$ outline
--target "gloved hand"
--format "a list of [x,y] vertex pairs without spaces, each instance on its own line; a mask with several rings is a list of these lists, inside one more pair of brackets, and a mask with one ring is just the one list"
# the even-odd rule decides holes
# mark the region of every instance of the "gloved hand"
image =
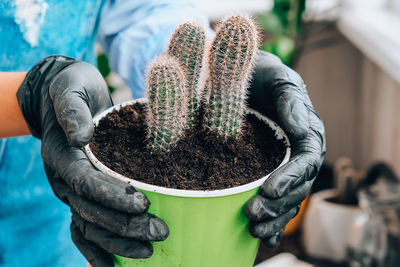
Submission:
[[106,84],[98,71],[92,65],[62,56],[49,56],[38,63],[29,71],[17,94],[18,101],[26,121],[33,135],[42,140],[42,156],[46,173],[50,184],[57,197],[70,206],[72,214],[71,235],[76,246],[93,266],[113,266],[113,258],[110,253],[132,258],[147,258],[152,255],[153,249],[149,241],[160,241],[166,239],[169,233],[168,226],[160,219],[147,213],[150,204],[144,195],[133,187],[95,170],[87,158],[81,147],[89,142],[94,131],[92,116],[111,106],[112,102]]
[[257,238],[261,238],[266,247],[276,247],[279,243],[286,224],[298,213],[301,202],[305,199],[322,164],[325,152],[325,140],[323,124],[314,110],[301,77],[294,71],[286,66],[274,55],[260,51],[257,61],[255,70],[250,88],[249,105],[277,122],[283,129],[288,136],[291,143],[292,154],[289,162],[275,171],[262,185],[258,194],[246,203],[245,212],[250,221],[250,233]]

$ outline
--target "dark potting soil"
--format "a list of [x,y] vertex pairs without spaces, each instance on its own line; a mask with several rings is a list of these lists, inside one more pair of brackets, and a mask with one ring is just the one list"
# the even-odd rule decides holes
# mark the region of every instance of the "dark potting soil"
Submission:
[[242,138],[237,139],[231,138],[226,140],[215,133],[200,127],[187,131],[185,135],[171,151],[166,153],[152,153],[147,149],[145,137],[145,109],[143,104],[137,103],[133,105],[121,108],[120,111],[111,113],[101,120],[95,130],[90,147],[97,158],[112,170],[130,178],[147,183],[170,188],[193,190],[217,190],[242,185],[256,180],[266,175],[276,168],[283,159],[285,152],[285,146],[283,140],[277,140],[272,130],[253,115],[247,115]]

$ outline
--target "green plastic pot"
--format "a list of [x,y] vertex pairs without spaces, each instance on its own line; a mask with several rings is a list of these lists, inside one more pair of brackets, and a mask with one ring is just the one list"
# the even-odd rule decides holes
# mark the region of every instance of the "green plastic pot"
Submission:
[[[256,194],[260,186],[270,175],[264,177],[251,183],[227,189],[208,191],[171,189],[144,183],[133,180],[115,172],[104,165],[96,158],[87,144],[85,150],[88,157],[96,168],[112,177],[123,181],[134,186],[142,191],[151,203],[149,212],[163,219],[169,227],[170,235],[165,241],[152,243],[154,248],[154,253],[149,259],[130,259],[115,255],[115,266],[166,267],[240,267],[253,266],[259,245],[259,240],[252,237],[248,230],[248,221],[244,214],[244,206],[247,201]],[[277,124],[253,110],[248,108],[248,112],[253,114],[273,128],[278,139],[283,139],[286,145],[286,154],[280,166],[288,162],[290,155],[290,148],[288,139],[284,132]],[[145,99],[137,99],[119,104],[104,111],[94,118],[95,125],[107,114],[124,106],[146,101]]]

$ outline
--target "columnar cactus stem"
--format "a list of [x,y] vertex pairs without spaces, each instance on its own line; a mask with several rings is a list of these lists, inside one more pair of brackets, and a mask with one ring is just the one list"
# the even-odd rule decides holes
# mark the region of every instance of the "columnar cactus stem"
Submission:
[[192,22],[188,22],[181,25],[177,28],[172,36],[168,50],[168,55],[177,58],[184,72],[187,83],[188,109],[188,114],[187,127],[192,128],[198,121],[198,112],[200,97],[199,85],[200,72],[202,67],[202,63],[205,44],[205,32],[201,25]]
[[216,130],[221,136],[237,136],[241,131],[245,106],[246,102],[248,82],[254,63],[259,41],[258,32],[257,28],[253,19],[239,15],[235,15],[224,20],[218,25],[216,35],[209,52],[209,76],[206,82],[205,91],[210,95],[205,97],[209,105],[205,119],[207,124],[212,130]]
[[168,151],[176,144],[180,136],[182,135],[187,122],[187,98],[185,94],[185,89],[186,81],[182,70],[177,60],[173,58],[165,56],[161,56],[153,61],[150,67],[147,78],[148,80],[148,103],[147,122],[148,130],[147,135],[150,148],[154,151]]

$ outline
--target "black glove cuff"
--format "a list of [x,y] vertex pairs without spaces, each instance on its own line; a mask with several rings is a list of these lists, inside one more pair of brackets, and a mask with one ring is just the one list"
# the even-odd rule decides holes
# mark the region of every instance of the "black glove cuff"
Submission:
[[27,74],[16,94],[20,108],[27,124],[33,136],[37,138],[41,138],[41,131],[40,104],[42,96],[42,90],[48,90],[53,77],[68,66],[78,61],[69,57],[58,55],[52,55],[43,59],[33,66],[31,70]]

